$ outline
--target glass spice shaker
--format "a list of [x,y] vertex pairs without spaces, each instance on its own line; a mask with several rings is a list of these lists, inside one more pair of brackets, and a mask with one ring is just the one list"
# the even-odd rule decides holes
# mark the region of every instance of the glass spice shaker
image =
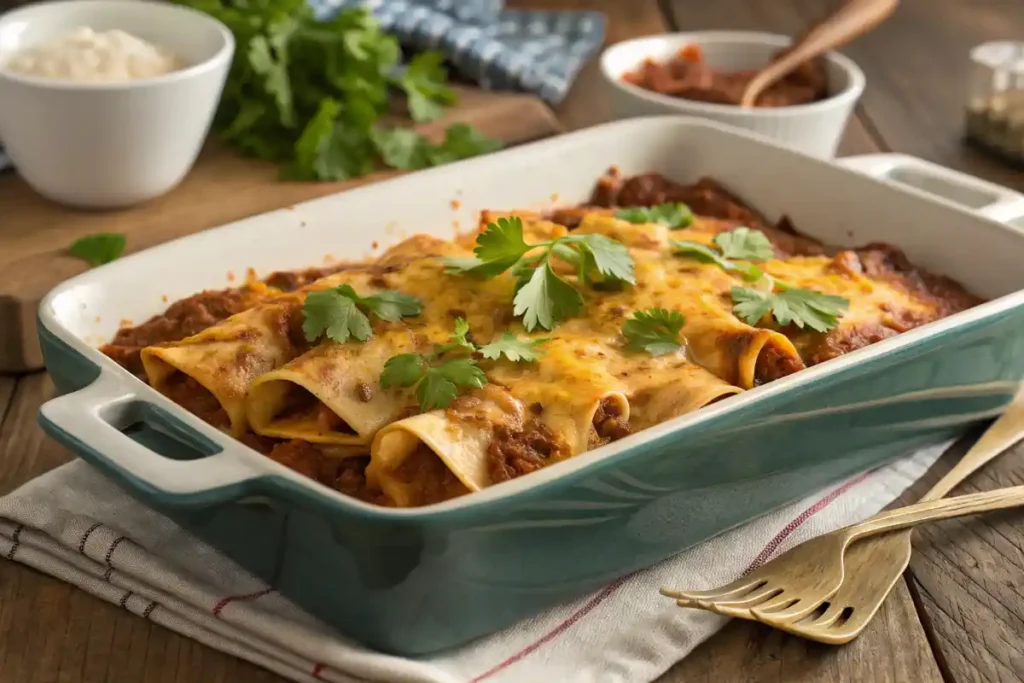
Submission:
[[969,141],[1013,164],[1024,167],[1024,42],[990,42],[974,47],[970,53],[971,64],[966,105],[965,136]]

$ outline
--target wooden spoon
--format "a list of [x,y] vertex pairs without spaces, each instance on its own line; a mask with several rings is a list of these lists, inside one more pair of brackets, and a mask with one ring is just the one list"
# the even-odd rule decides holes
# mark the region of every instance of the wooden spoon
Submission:
[[741,100],[741,107],[752,107],[760,95],[770,86],[793,71],[796,67],[869,31],[891,15],[900,0],[847,0],[838,10],[813,26],[796,41],[794,45],[758,73],[746,87]]

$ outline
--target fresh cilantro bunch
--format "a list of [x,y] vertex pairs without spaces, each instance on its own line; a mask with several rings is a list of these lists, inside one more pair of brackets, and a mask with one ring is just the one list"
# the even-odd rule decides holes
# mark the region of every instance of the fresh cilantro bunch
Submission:
[[[392,92],[404,92],[409,115],[416,123],[434,120],[458,98],[447,85],[442,56],[434,51],[417,54],[404,69],[400,65],[401,51],[397,39],[385,33],[365,8],[345,9],[328,21],[317,21],[306,0],[176,0],[180,3],[214,16],[231,28],[237,47],[214,123],[222,138],[245,153],[284,165],[284,176],[297,180],[343,180],[369,174],[381,164],[407,170],[469,157],[494,150],[501,145],[462,125],[449,127],[445,141],[435,146],[413,130],[405,128],[383,129],[379,124],[391,111]],[[397,154],[395,146],[416,150],[416,154]]]
[[[523,326],[530,332],[539,326],[550,331],[558,321],[577,315],[583,307],[583,295],[571,284],[556,274],[552,266],[552,259],[558,259],[575,267],[580,285],[599,283],[611,286],[635,282],[633,259],[624,245],[601,234],[569,235],[544,242],[528,243],[524,240],[522,220],[517,217],[503,217],[488,225],[477,239],[474,258],[446,259],[449,271],[473,277],[492,278],[508,270],[517,280],[513,314],[523,317]],[[526,256],[535,249],[538,253]]]
[[306,297],[303,308],[303,333],[308,342],[315,342],[323,336],[338,343],[345,343],[351,338],[363,342],[372,335],[372,328],[366,312],[371,312],[381,320],[394,322],[406,317],[419,315],[422,310],[422,302],[418,299],[400,292],[389,290],[362,297],[347,283],[332,289],[310,292]]
[[655,357],[675,352],[682,347],[681,330],[685,323],[685,319],[678,311],[657,308],[634,312],[634,317],[623,324],[622,333],[627,341],[627,348],[634,351],[646,351]]
[[692,212],[686,204],[680,203],[664,203],[649,207],[628,207],[619,209],[616,213],[616,217],[634,224],[655,223],[662,224],[673,230],[687,227],[692,224],[693,218]]
[[762,282],[764,286],[756,289],[736,286],[731,288],[730,295],[734,303],[733,314],[751,325],[756,325],[767,315],[771,314],[779,325],[794,325],[801,329],[807,327],[817,332],[826,332],[838,325],[838,320],[849,308],[849,301],[843,297],[828,295],[812,290],[794,287],[773,278],[752,263],[736,263],[733,259],[754,262],[769,260],[775,256],[770,241],[763,233],[744,227],[717,234],[713,241],[719,251],[700,243],[685,241],[673,241],[672,245],[679,253],[706,263],[712,263],[753,283]]
[[[465,355],[478,353],[485,358],[496,360],[503,355],[512,362],[535,362],[541,353],[535,348],[547,339],[521,340],[507,330],[497,341],[478,348],[469,338],[469,325],[463,318],[455,320],[454,333],[446,344],[435,344],[433,350],[426,354],[404,353],[392,357],[386,362],[380,377],[381,386],[385,388],[415,386],[417,399],[422,411],[448,407],[462,388],[470,389],[483,387],[488,381],[473,355]],[[463,355],[452,356],[460,351]]]

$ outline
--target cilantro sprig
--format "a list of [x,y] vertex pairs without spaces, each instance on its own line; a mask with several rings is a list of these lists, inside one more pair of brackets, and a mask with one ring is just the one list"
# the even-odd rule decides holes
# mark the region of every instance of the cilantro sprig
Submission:
[[839,318],[848,310],[849,301],[842,297],[824,294],[808,289],[792,287],[775,279],[773,291],[765,291],[744,287],[734,287],[729,291],[734,302],[733,312],[741,319],[754,326],[770,313],[779,325],[785,326],[791,324],[801,329],[807,327],[817,332],[825,332],[837,326]]
[[537,347],[547,342],[550,338],[526,339],[520,339],[510,332],[506,331],[496,340],[478,349],[480,353],[485,359],[498,360],[502,356],[512,362],[536,362],[543,353]]
[[403,93],[408,115],[416,124],[434,120],[458,100],[455,92],[449,87],[441,53],[433,51],[420,52],[402,67],[399,40],[385,31],[365,7],[344,9],[325,22],[318,20],[310,4],[294,0],[174,0],[211,15],[231,29],[237,46],[213,125],[223,139],[243,153],[282,164],[284,177],[294,180],[344,180],[368,174],[381,166],[404,169],[422,168],[493,151],[501,145],[463,124],[448,127],[444,141],[434,145],[412,128],[382,126],[393,112],[394,94]]
[[689,227],[693,220],[693,213],[685,203],[664,203],[648,207],[628,207],[620,209],[615,214],[617,218],[636,224],[651,223],[658,223],[664,225],[673,230]]
[[69,250],[72,255],[86,261],[91,266],[96,267],[118,259],[124,252],[126,245],[126,235],[118,233],[97,233],[80,238],[71,244]]
[[656,308],[634,312],[634,317],[623,324],[622,333],[627,341],[627,349],[634,351],[645,351],[654,356],[664,355],[679,350],[683,343],[680,334],[686,320],[679,311]]
[[[757,288],[735,286],[731,288],[730,295],[733,301],[733,314],[751,325],[756,325],[770,314],[780,326],[793,325],[801,329],[806,327],[818,332],[826,332],[838,325],[839,318],[849,309],[849,301],[845,298],[793,286],[773,278],[753,263],[771,259],[774,255],[771,243],[763,233],[744,227],[717,234],[713,241],[719,251],[700,243],[685,241],[673,241],[672,245],[677,253],[707,263],[711,263],[752,283],[763,283]],[[737,263],[733,259],[743,260],[748,263]]]
[[[454,331],[446,344],[435,344],[432,350],[426,354],[404,353],[387,359],[380,377],[380,383],[383,388],[415,386],[417,399],[422,411],[447,408],[458,395],[460,389],[480,388],[489,382],[487,378],[472,354],[478,353],[485,358],[496,360],[503,355],[512,362],[532,362],[537,360],[541,353],[535,348],[547,339],[519,340],[511,332],[506,332],[496,341],[478,348],[469,338],[470,327],[464,319],[460,318],[455,321]],[[452,355],[460,352],[464,355]]]
[[[580,285],[597,284],[616,286],[622,283],[635,284],[633,259],[624,245],[601,234],[569,235],[538,243],[527,243],[524,238],[522,220],[517,217],[503,217],[489,224],[478,237],[473,258],[445,259],[449,272],[475,277],[492,278],[508,271],[518,279],[514,302],[514,314],[521,317],[528,332],[540,327],[550,331],[558,321],[578,315],[583,305],[583,297],[579,290],[556,273],[551,263],[556,258],[575,268]],[[526,256],[536,249],[538,253]]]
[[338,343],[345,343],[351,338],[365,342],[373,333],[366,311],[372,313],[381,320],[394,322],[406,317],[419,315],[422,310],[422,302],[417,298],[400,292],[389,290],[362,297],[349,284],[343,284],[332,289],[310,292],[306,297],[303,308],[303,333],[307,341],[315,342],[323,336]]

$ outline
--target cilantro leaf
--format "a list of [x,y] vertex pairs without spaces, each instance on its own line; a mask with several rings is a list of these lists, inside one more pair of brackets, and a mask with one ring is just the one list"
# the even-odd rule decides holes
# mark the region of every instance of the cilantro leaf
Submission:
[[358,309],[354,300],[341,293],[336,289],[308,293],[303,308],[303,333],[308,342],[314,342],[323,335],[338,343],[345,343],[351,337],[363,342],[371,336],[372,330],[368,319],[364,313]]
[[458,395],[458,388],[456,384],[441,374],[434,368],[429,368],[424,374],[423,378],[416,387],[416,394],[421,410],[425,412],[440,408],[447,408]]
[[451,272],[456,272],[473,276],[488,278],[496,276],[513,266],[533,247],[524,241],[522,220],[518,217],[501,217],[495,222],[489,223],[477,239],[477,245],[474,250],[476,259],[447,259],[445,262]]
[[114,261],[122,255],[125,249],[127,240],[125,234],[115,233],[97,233],[80,238],[71,244],[69,250],[72,255],[84,260],[91,266],[96,267]]
[[475,345],[468,340],[470,329],[468,322],[464,319],[460,317],[455,319],[454,326],[454,334],[449,338],[449,342],[443,348],[446,350],[457,348],[462,348],[471,351],[476,351]]
[[456,397],[460,388],[480,388],[489,381],[472,356],[441,357],[453,351],[476,352],[477,348],[469,339],[470,327],[464,319],[458,318],[455,322],[454,332],[449,338],[449,342],[443,345],[436,344],[430,353],[422,355],[409,353],[396,355],[387,360],[380,377],[382,388],[416,386],[416,394],[421,410],[427,411],[439,408],[447,408]]
[[502,142],[483,135],[480,131],[465,123],[455,123],[446,128],[444,140],[439,144],[428,148],[427,155],[432,165],[440,165],[481,155],[502,149]]
[[627,348],[634,351],[645,351],[654,356],[664,355],[679,350],[682,346],[680,332],[686,320],[678,311],[657,308],[646,310],[636,311],[633,318],[625,322],[621,331],[627,342]]
[[355,130],[337,121],[341,107],[338,101],[328,97],[320,101],[315,115],[311,118],[295,143],[295,160],[285,173],[286,178],[294,180],[344,180],[365,175],[373,169],[367,148],[371,143],[370,138],[362,136]]
[[733,230],[720,233],[714,237],[714,242],[721,250],[723,258],[753,261],[764,261],[774,259],[774,251],[770,241],[761,231],[752,230],[746,227],[739,227]]
[[509,360],[513,362],[523,361],[528,362],[535,362],[543,353],[536,348],[546,342],[550,338],[530,339],[519,339],[512,333],[507,331],[496,340],[480,348],[479,351],[485,359],[497,360],[503,355]]
[[602,234],[584,234],[561,239],[566,242],[571,241],[578,246],[583,255],[585,273],[595,271],[605,278],[623,281],[635,285],[634,264],[626,246]]
[[370,134],[377,150],[385,164],[396,169],[409,170],[415,170],[425,168],[431,164],[428,155],[428,145],[424,137],[412,129],[405,128],[381,129],[377,128]]
[[665,203],[649,207],[628,207],[620,209],[616,212],[616,217],[634,224],[657,223],[664,225],[673,230],[687,227],[692,224],[693,215],[689,207],[682,203]]
[[398,80],[398,85],[406,93],[409,111],[414,121],[419,122],[433,121],[442,115],[445,107],[457,104],[457,98],[455,92],[445,85],[447,74],[443,64],[443,55],[435,50],[418,54],[410,62],[405,72]]
[[406,353],[391,357],[386,361],[380,377],[380,383],[383,388],[400,387],[408,387],[414,385],[423,377],[426,367],[426,362],[422,356],[412,353]]
[[600,234],[567,235],[552,240],[531,244],[524,242],[522,220],[518,217],[503,217],[489,224],[478,237],[473,258],[446,259],[445,263],[450,273],[489,278],[508,271],[517,281],[514,299],[514,314],[524,316],[524,325],[529,332],[539,326],[550,330],[558,321],[578,314],[582,308],[583,298],[579,291],[556,274],[550,264],[554,257],[576,268],[580,284],[586,284],[588,280],[598,283],[635,283],[634,263],[628,249],[619,242]]
[[422,311],[422,302],[418,298],[396,291],[388,290],[360,298],[358,302],[364,305],[383,321],[395,322],[405,317],[418,316]]
[[685,255],[704,263],[713,264],[728,272],[737,274],[749,281],[755,282],[763,276],[761,269],[752,264],[745,264],[733,263],[708,246],[701,243],[690,241],[681,241],[671,240],[670,245],[675,249],[677,254]]
[[527,331],[532,331],[539,326],[550,331],[560,320],[578,315],[583,305],[583,298],[579,291],[556,274],[548,262],[534,271],[532,275],[520,287],[514,298],[514,315],[523,317],[523,325]]
[[479,388],[488,383],[486,376],[473,359],[468,356],[446,360],[438,365],[429,367],[426,371],[422,380],[417,387],[417,396],[422,410],[427,411],[438,408],[447,408],[456,397],[460,388]]
[[802,329],[807,327],[817,332],[826,332],[838,325],[838,320],[849,308],[849,301],[842,297],[823,294],[812,290],[789,287],[780,283],[775,284],[782,289],[778,292],[767,292],[741,287],[732,287],[731,295],[735,304],[733,310],[736,315],[749,324],[753,325],[759,322],[770,312],[778,324],[785,326],[792,324]]
[[771,312],[773,303],[772,298],[774,294],[744,287],[734,287],[729,291],[734,303],[733,313],[742,320],[751,325],[756,325],[767,315]]
[[418,315],[422,309],[422,303],[414,297],[393,291],[386,291],[364,297],[359,296],[349,284],[343,284],[332,289],[310,292],[306,297],[303,308],[303,333],[308,342],[316,342],[322,335],[338,343],[346,343],[350,337],[365,342],[372,334],[372,329],[368,318],[361,308],[371,311],[380,319],[393,322],[405,317]]

